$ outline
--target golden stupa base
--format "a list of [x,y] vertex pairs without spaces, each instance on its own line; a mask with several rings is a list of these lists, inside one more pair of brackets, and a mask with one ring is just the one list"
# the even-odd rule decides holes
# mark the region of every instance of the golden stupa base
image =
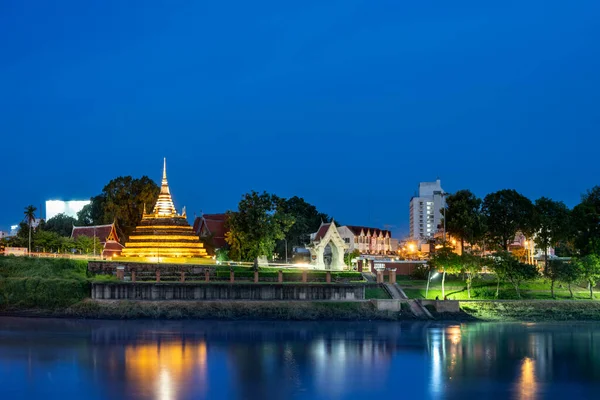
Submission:
[[215,264],[214,258],[210,257],[126,257],[116,256],[109,259],[112,261],[118,261],[132,263],[149,263],[154,264],[158,263],[169,264],[179,264],[200,265]]

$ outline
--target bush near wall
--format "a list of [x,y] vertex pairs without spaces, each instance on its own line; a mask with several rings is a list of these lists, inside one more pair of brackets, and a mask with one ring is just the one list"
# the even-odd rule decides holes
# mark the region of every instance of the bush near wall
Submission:
[[69,306],[90,296],[90,285],[87,278],[87,261],[81,260],[18,257],[7,256],[0,258],[0,309],[15,308],[41,308],[48,309]]
[[90,285],[88,281],[83,279],[50,279],[35,277],[27,278],[0,278],[0,309],[5,308],[49,308],[66,307],[89,297],[90,291]]

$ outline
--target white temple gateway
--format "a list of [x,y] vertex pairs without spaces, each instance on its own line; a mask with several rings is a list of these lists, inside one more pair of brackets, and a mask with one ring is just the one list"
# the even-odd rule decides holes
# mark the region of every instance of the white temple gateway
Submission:
[[[334,222],[329,223],[322,223],[318,230],[311,238],[311,244],[307,247],[311,254],[311,265],[318,269],[323,269],[342,270],[346,267],[344,261],[344,252],[350,248],[340,235]],[[329,246],[330,251],[326,251]]]

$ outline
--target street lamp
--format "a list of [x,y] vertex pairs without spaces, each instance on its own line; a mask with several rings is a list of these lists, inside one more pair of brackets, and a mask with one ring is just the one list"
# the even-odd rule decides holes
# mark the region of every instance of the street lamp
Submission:
[[432,277],[431,274],[431,267],[429,270],[427,284],[426,288],[426,292],[425,299],[427,299],[428,295],[429,285],[431,280],[438,276],[440,274],[437,272],[436,271]]

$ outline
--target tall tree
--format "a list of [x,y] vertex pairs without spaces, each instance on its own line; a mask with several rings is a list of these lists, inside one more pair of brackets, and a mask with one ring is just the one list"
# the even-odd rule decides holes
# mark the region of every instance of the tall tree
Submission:
[[31,249],[32,229],[32,225],[36,218],[35,212],[37,211],[37,208],[32,205],[30,205],[26,207],[25,208],[24,214],[25,216],[24,220],[27,222],[29,230],[29,238],[28,251],[30,255],[31,253]]
[[482,207],[482,211],[486,219],[488,233],[493,242],[507,252],[509,243],[513,240],[517,232],[521,232],[527,237],[532,237],[534,230],[534,220],[535,210],[532,202],[526,197],[511,189],[505,189],[487,195],[484,199]]
[[469,190],[461,190],[446,197],[446,208],[441,210],[446,222],[446,231],[451,235],[459,239],[461,244],[461,251],[464,251],[464,244],[466,240],[472,245],[480,240],[484,233],[483,224],[483,218],[481,212],[482,201]]
[[460,256],[454,252],[448,247],[443,247],[435,252],[431,257],[429,263],[435,268],[441,271],[442,275],[442,298],[445,299],[445,279],[447,273],[452,274],[456,274],[461,272],[462,268],[462,264]]
[[575,247],[582,256],[593,254],[600,254],[600,186],[596,186],[582,196],[582,202],[573,208],[572,215],[573,226],[575,233],[575,238],[574,243]]
[[548,269],[548,248],[552,246],[556,246],[559,242],[568,238],[570,230],[569,219],[570,213],[568,208],[563,202],[555,201],[545,197],[535,200],[535,230],[534,241],[537,247],[543,249],[545,260],[544,270]]
[[564,274],[563,269],[564,271],[566,263],[561,260],[551,260],[549,263],[547,259],[543,275],[549,279],[551,283],[550,292],[551,290],[551,297],[555,298],[554,290],[555,282],[561,278]]
[[[581,280],[582,278],[582,271],[579,267],[576,262],[563,262],[562,266],[558,270],[558,279],[559,281],[567,284],[568,289],[570,293],[570,297],[573,298],[573,293],[571,285]],[[559,261],[558,259],[554,261]]]
[[462,271],[464,274],[467,287],[468,298],[471,299],[471,291],[473,280],[480,274],[485,263],[485,260],[481,257],[477,255],[468,253],[464,253],[461,255]]
[[274,196],[277,211],[284,214],[293,217],[294,223],[290,228],[285,235],[286,241],[279,241],[276,246],[276,252],[281,255],[285,254],[286,250],[285,246],[287,245],[287,252],[290,253],[294,246],[304,246],[310,242],[310,234],[317,231],[322,222],[330,222],[331,218],[326,214],[319,212],[315,206],[307,202],[302,198],[295,196],[287,199]]
[[91,198],[90,203],[83,207],[77,214],[77,219],[76,226],[86,226],[97,225],[102,224],[106,222],[104,216],[104,207],[106,200],[106,196],[102,194]]
[[510,253],[506,251],[502,251],[495,254],[493,261],[490,266],[496,275],[498,283],[496,297],[498,297],[499,287],[499,283],[501,280],[510,282],[514,287],[518,298],[521,299],[520,286],[524,281],[531,280],[539,276],[537,269],[534,265],[521,263]]
[[54,232],[61,236],[70,236],[72,232],[73,225],[77,222],[75,218],[68,216],[64,213],[60,213],[47,221],[46,222],[43,229],[47,231]]
[[587,282],[590,292],[590,298],[593,299],[593,289],[596,285],[600,277],[600,257],[594,254],[589,254],[575,261],[579,267],[580,271],[581,278]]
[[160,189],[157,184],[145,175],[138,179],[127,176],[125,177],[119,177],[110,181],[103,189],[101,196],[103,197],[103,212],[102,223],[110,223],[116,219],[119,236],[126,241],[141,219],[143,209],[145,205],[151,207],[156,203]]
[[229,255],[232,259],[250,261],[262,256],[272,257],[276,242],[284,238],[286,233],[294,223],[293,217],[277,209],[276,197],[265,192],[261,194],[253,191],[244,195],[238,206],[238,211],[228,211],[227,225],[228,229],[225,239],[230,246]]

